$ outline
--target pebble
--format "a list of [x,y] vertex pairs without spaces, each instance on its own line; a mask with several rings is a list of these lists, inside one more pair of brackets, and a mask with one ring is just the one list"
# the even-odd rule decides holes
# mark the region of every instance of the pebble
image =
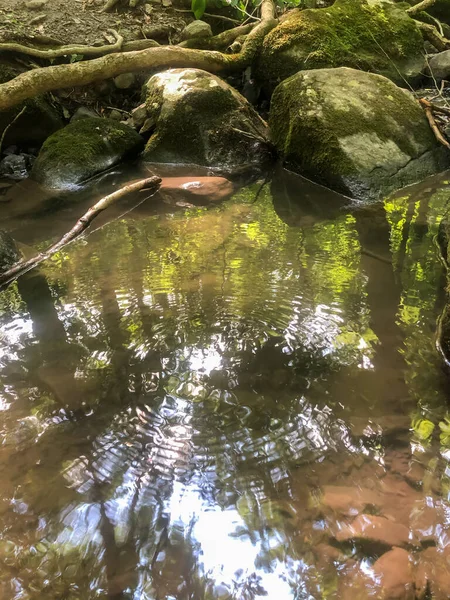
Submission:
[[136,81],[136,77],[134,73],[124,73],[119,75],[113,79],[116,88],[121,89],[129,89],[134,85]]

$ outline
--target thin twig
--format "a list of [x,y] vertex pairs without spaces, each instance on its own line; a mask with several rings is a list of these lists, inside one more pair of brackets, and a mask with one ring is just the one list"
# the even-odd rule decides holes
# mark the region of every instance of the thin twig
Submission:
[[427,118],[431,128],[438,142],[440,143],[450,150],[450,145],[448,141],[444,138],[434,118],[431,104],[428,100],[424,99],[420,99],[419,102],[424,109]]
[[[240,25],[241,21],[228,17],[225,16],[208,13],[207,14],[206,12],[202,15],[210,18],[214,18],[225,21]],[[175,12],[186,13],[191,13],[193,12],[189,9],[180,9],[175,8],[173,9]]]
[[149,177],[124,186],[118,190],[104,197],[91,207],[61,239],[51,246],[45,251],[26,261],[21,261],[0,276],[0,286],[5,286],[18,277],[32,269],[53,255],[75,239],[88,228],[91,223],[100,213],[113,204],[119,199],[132,192],[137,192],[141,190],[149,190],[156,192],[159,187],[161,180],[159,177]]
[[10,128],[20,117],[26,111],[27,107],[27,105],[26,104],[8,125],[7,125],[3,131],[2,135],[0,139],[0,154],[2,149],[4,139],[6,135],[6,134]]

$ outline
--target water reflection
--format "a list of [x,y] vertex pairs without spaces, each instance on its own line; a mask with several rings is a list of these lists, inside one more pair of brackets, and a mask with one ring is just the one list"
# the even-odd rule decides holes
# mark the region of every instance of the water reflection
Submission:
[[[449,597],[450,572],[445,562],[450,553],[449,442],[444,375],[433,337],[443,270],[436,256],[435,237],[450,193],[441,177],[371,207],[349,206],[347,200],[288,174],[279,174],[270,185],[247,187],[221,205],[158,213],[145,205],[75,243],[4,291],[0,297],[1,446],[0,545],[0,598],[180,600],[378,598]],[[48,219],[14,226],[18,239],[45,245]]]

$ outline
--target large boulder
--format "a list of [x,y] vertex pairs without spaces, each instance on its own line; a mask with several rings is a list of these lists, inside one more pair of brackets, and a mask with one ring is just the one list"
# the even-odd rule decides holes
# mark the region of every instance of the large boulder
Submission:
[[143,138],[131,128],[114,120],[99,118],[86,118],[76,121],[49,137],[43,145],[33,166],[31,177],[49,189],[69,190],[77,187],[86,180],[118,163],[124,159],[138,154],[144,146]]
[[147,129],[151,127],[152,133],[145,150],[146,159],[153,162],[172,163],[189,163],[220,168],[229,171],[248,166],[258,166],[272,158],[267,126],[248,101],[230,86],[219,78],[204,71],[196,69],[171,69],[152,76],[144,87],[144,93],[146,97]]
[[410,93],[399,88],[385,77],[347,68],[302,71],[282,82],[276,89],[272,98],[269,120],[274,144],[292,169],[314,181],[357,199],[374,200],[394,190],[422,179],[448,167],[449,159],[447,151],[437,143],[422,109]]
[[312,69],[345,66],[385,75],[400,85],[405,85],[405,81],[416,80],[425,66],[422,36],[414,20],[407,15],[403,7],[390,3],[361,0],[337,0],[332,7],[320,9],[294,10],[274,29],[265,38],[259,60],[258,72],[260,79],[272,89],[279,82],[303,69]]

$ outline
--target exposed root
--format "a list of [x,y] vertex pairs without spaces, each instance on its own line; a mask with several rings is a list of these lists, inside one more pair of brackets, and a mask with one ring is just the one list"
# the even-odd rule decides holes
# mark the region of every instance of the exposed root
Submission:
[[251,64],[267,33],[276,25],[275,8],[272,0],[263,0],[261,6],[261,20],[247,36],[239,54],[227,54],[212,50],[202,50],[183,48],[176,46],[161,46],[138,51],[115,53],[90,60],[35,69],[21,74],[9,81],[0,85],[0,111],[6,110],[31,97],[58,89],[69,88],[88,85],[94,82],[112,78],[122,73],[134,72],[142,70],[172,68],[176,67],[197,68],[216,73],[228,71],[241,71]]
[[38,58],[51,59],[57,58],[68,55],[101,56],[107,53],[115,52],[121,50],[123,42],[123,37],[119,35],[116,31],[112,29],[108,31],[115,37],[115,43],[104,46],[70,45],[55,49],[43,50],[26,46],[16,43],[0,43],[0,52],[14,52],[24,54]]
[[420,99],[419,101],[421,105],[424,109],[427,118],[431,128],[438,142],[440,143],[450,150],[450,143],[445,139],[440,130],[435,120],[433,113],[433,106],[428,100],[424,99]]
[[425,11],[429,8],[435,4],[436,0],[422,0],[422,1],[406,10],[407,13],[411,16],[418,14],[420,12]]
[[415,20],[416,24],[421,31],[424,38],[428,41],[440,52],[450,49],[450,40],[441,35],[435,26],[430,24]]

